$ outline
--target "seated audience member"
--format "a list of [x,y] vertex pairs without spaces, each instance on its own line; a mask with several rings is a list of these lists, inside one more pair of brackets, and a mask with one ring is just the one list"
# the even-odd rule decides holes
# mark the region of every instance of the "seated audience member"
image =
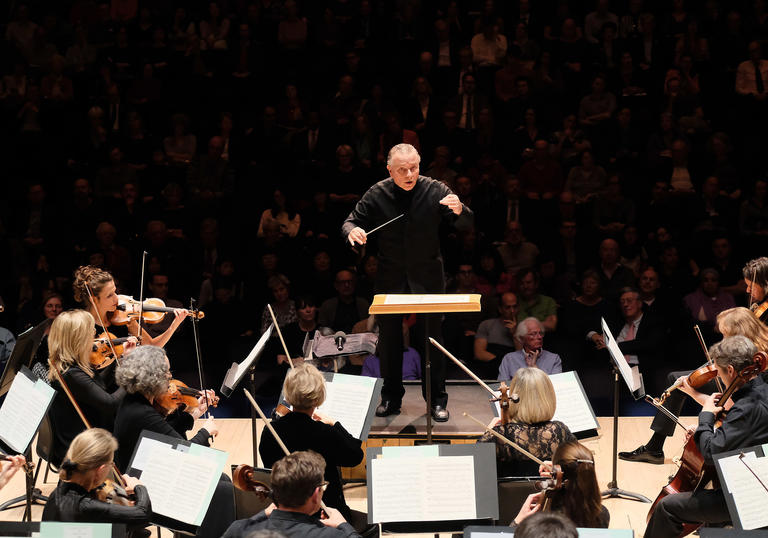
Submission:
[[715,269],[709,268],[701,270],[700,277],[700,285],[697,290],[685,296],[683,300],[685,305],[693,319],[710,329],[714,327],[717,316],[722,312],[735,306],[734,296],[729,293],[722,291],[719,286],[719,274]]
[[[168,359],[163,349],[152,346],[140,346],[127,360],[123,360],[116,370],[115,377],[118,384],[128,393],[119,408],[115,420],[114,433],[119,443],[117,462],[120,469],[126,468],[144,430],[187,441],[185,433],[194,426],[194,419],[200,418],[207,409],[210,400],[214,395],[212,390],[198,398],[198,405],[186,412],[183,408],[165,409],[166,417],[158,410],[160,397],[168,392],[171,377]],[[210,504],[196,536],[203,538],[218,538],[234,519],[234,494],[231,480],[223,474],[214,491]],[[198,445],[209,446],[209,440],[218,433],[218,428],[212,417],[208,417],[201,428],[189,441]]]
[[[148,289],[152,297],[160,299],[164,302],[167,307],[182,309],[185,307],[180,301],[169,297],[169,278],[167,274],[159,273],[154,273],[149,278]],[[153,337],[158,337],[167,331],[173,322],[174,317],[170,316],[166,316],[158,323],[149,324],[145,325],[147,332]]]
[[[287,325],[282,329],[284,340],[293,360],[303,360],[305,353],[309,351],[309,341],[313,339],[315,331],[318,327],[317,318],[317,313],[318,309],[314,300],[311,296],[305,295],[296,299],[296,309],[298,320]],[[281,345],[276,359],[278,364],[287,363],[287,359]]]
[[260,530],[274,531],[281,536],[315,538],[353,538],[359,536],[338,509],[327,507],[324,511],[328,517],[321,519],[313,516],[320,510],[324,493],[329,484],[324,478],[328,470],[326,463],[320,454],[310,451],[298,451],[275,462],[271,474],[271,485],[273,504],[249,519],[235,521],[221,538],[248,538]]
[[509,221],[506,226],[506,231],[503,242],[497,248],[498,253],[501,258],[505,270],[514,274],[521,269],[534,266],[538,257],[540,252],[538,247],[534,243],[526,241],[519,221]]
[[[578,526],[584,528],[609,528],[610,514],[607,509],[601,502],[601,493],[596,478],[594,455],[589,449],[577,441],[561,443],[555,452],[551,462],[547,461],[539,468],[542,476],[551,477],[550,469],[553,464],[559,466],[563,472],[563,487],[548,494],[550,502],[550,511],[561,513]],[[545,493],[538,493],[530,496],[514,521],[518,525],[532,513],[525,507],[537,503],[533,511],[538,511],[543,502]]]
[[[281,329],[291,323],[297,321],[296,305],[291,296],[290,286],[291,282],[286,276],[279,273],[271,276],[267,280],[267,286],[271,293],[270,303],[278,324]],[[266,305],[265,305],[262,312],[261,320],[260,335],[273,323],[272,318]],[[277,330],[273,334],[273,338],[277,338]]]
[[620,264],[620,251],[619,244],[613,239],[604,239],[601,243],[599,249],[599,256],[600,262],[599,266],[595,268],[601,280],[600,285],[606,299],[615,299],[622,288],[633,285],[635,281],[634,275],[630,269]]
[[[558,421],[552,421],[556,407],[556,397],[554,388],[547,374],[537,368],[526,367],[518,370],[509,385],[510,393],[516,393],[519,397],[519,403],[510,402],[508,423],[502,425],[499,418],[494,419],[489,426],[499,433],[516,443],[540,459],[545,460],[550,458],[561,443],[577,440],[566,425]],[[499,476],[525,476],[537,472],[538,467],[534,462],[510,446],[502,442],[487,431],[477,442],[496,442],[497,472]]]
[[348,269],[337,271],[334,286],[338,295],[323,302],[319,312],[318,324],[323,327],[328,327],[336,331],[351,332],[353,326],[359,321],[368,317],[369,302],[356,294],[356,274]]
[[100,428],[92,428],[81,433],[74,438],[66,453],[60,468],[58,485],[49,497],[42,514],[42,521],[104,523],[127,524],[130,537],[146,536],[144,528],[149,525],[152,512],[149,495],[146,488],[134,477],[123,475],[129,494],[135,494],[135,506],[126,506],[103,501],[98,498],[98,489],[110,475],[113,469],[113,459],[118,443],[108,431]]
[[285,192],[279,188],[273,189],[271,206],[262,213],[257,233],[258,237],[264,237],[264,225],[268,222],[276,222],[280,228],[280,233],[289,237],[296,237],[299,231],[301,224],[301,217],[292,207]]
[[557,324],[557,306],[554,300],[550,297],[539,294],[540,275],[533,270],[529,268],[523,269],[517,274],[517,278],[519,285],[519,308],[518,315],[523,318],[534,317],[541,321],[547,331],[555,331]]
[[[326,465],[324,478],[328,483],[325,501],[328,506],[338,509],[347,520],[353,514],[344,499],[339,466],[351,467],[358,465],[364,456],[361,446],[361,441],[353,437],[342,424],[329,417],[320,414],[315,410],[325,401],[326,391],[324,376],[313,366],[308,364],[300,364],[288,372],[285,379],[283,390],[286,401],[293,407],[293,411],[273,423],[275,430],[290,451],[313,450],[319,453],[325,459]],[[283,451],[270,431],[265,431],[262,435],[259,451],[265,466],[272,467],[283,455]]]
[[547,374],[562,373],[562,363],[559,355],[544,350],[542,346],[545,329],[542,323],[536,317],[529,317],[518,323],[515,333],[515,338],[521,346],[519,350],[508,354],[503,357],[498,376],[499,381],[507,381],[513,378],[520,368],[531,367],[539,368]]
[[[514,535],[518,538],[578,538],[579,535],[576,526],[567,518],[561,514],[550,512],[544,513],[533,513],[530,517],[526,517],[519,526],[516,527]],[[528,509],[529,514],[536,511],[536,506],[539,506],[537,500],[534,500],[532,507]]]
[[474,361],[471,366],[478,376],[488,379],[492,379],[496,377],[501,360],[504,355],[516,349],[513,335],[517,325],[518,302],[517,297],[514,293],[509,292],[502,294],[498,308],[499,317],[489,319],[482,322],[478,327],[474,342]]

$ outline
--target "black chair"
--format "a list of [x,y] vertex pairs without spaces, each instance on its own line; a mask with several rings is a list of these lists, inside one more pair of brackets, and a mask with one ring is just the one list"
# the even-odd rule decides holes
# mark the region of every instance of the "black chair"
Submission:
[[497,482],[499,506],[499,518],[496,525],[508,525],[514,520],[527,497],[532,493],[537,493],[536,482],[542,479],[540,477],[500,477]]
[[52,453],[54,440],[53,427],[48,413],[46,413],[39,428],[36,446],[36,453],[39,459],[34,478],[34,483],[36,484],[38,475],[42,467],[42,461],[45,460],[46,466],[43,482],[47,484],[49,471],[52,471],[57,474],[59,471],[55,464],[51,462],[50,455]]

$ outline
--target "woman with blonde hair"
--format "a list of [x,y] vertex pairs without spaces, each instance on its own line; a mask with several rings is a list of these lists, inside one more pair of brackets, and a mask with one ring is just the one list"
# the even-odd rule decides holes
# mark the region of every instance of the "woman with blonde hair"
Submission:
[[144,536],[143,529],[148,526],[152,511],[148,492],[138,479],[127,475],[123,475],[127,488],[126,493],[135,495],[135,505],[126,506],[104,502],[97,498],[99,488],[110,475],[113,468],[113,457],[118,445],[116,440],[108,431],[98,428],[92,428],[81,433],[74,438],[60,466],[60,480],[56,488],[49,497],[42,514],[42,521],[105,523],[122,523],[128,525],[130,536]]
[[[493,420],[488,426],[522,447],[540,459],[545,460],[550,459],[557,448],[563,442],[575,441],[576,437],[570,431],[566,425],[558,421],[552,421],[557,403],[554,388],[547,374],[535,367],[527,367],[518,369],[515,376],[510,382],[510,393],[516,393],[519,399],[518,403],[510,402],[509,411],[509,423],[501,425],[499,418]],[[536,474],[538,467],[536,463],[487,431],[477,442],[496,442],[497,472],[499,476],[520,476]]]
[[[339,466],[350,467],[358,465],[362,460],[364,455],[361,446],[361,441],[350,434],[340,422],[316,412],[316,408],[322,405],[326,398],[325,379],[315,366],[303,363],[288,371],[283,386],[283,392],[286,400],[294,410],[273,423],[275,430],[291,452],[312,450],[324,457],[326,462],[325,476],[328,486],[323,498],[328,506],[338,509],[348,521],[352,522],[352,513],[345,501],[339,471]],[[266,430],[262,434],[259,451],[265,466],[270,467],[285,455],[272,434]]]
[[764,351],[768,352],[768,327],[761,322],[752,311],[743,307],[735,307],[721,312],[717,317],[717,328],[724,338],[732,336],[741,335],[746,337],[754,343],[759,351]]
[[[50,461],[57,466],[62,460],[68,447],[77,434],[83,431],[86,427],[61,386],[60,379],[64,381],[91,426],[112,430],[116,411],[125,394],[124,390],[111,388],[108,381],[95,373],[90,364],[90,356],[93,346],[93,334],[94,320],[91,314],[83,310],[71,310],[62,313],[54,319],[48,336],[49,364],[48,376],[52,386],[56,391],[56,397],[49,411],[53,432],[53,448]],[[133,345],[125,343],[130,350]]]
[[[548,511],[561,512],[580,528],[609,528],[610,514],[607,509],[601,502],[602,496],[596,477],[594,456],[588,448],[576,440],[558,445],[551,462],[547,460],[540,468],[540,475],[550,477],[553,464],[559,466],[563,472],[563,487],[549,493]],[[529,515],[540,510],[544,502],[544,493],[540,492],[529,496],[515,520],[513,526],[517,525]]]

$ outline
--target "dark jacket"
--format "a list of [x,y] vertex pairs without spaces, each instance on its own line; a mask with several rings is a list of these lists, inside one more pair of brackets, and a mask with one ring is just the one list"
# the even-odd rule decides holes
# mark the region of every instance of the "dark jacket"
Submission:
[[[362,460],[364,455],[360,440],[355,438],[338,422],[333,426],[314,420],[304,413],[292,412],[272,423],[275,430],[290,451],[312,450],[324,457],[326,464],[325,479],[329,484],[323,498],[327,505],[338,510],[349,520],[350,510],[345,501],[338,466],[349,467],[358,465]],[[265,429],[262,435],[259,447],[259,451],[265,466],[271,468],[276,461],[284,457],[284,453],[277,443],[271,432]]]
[[355,531],[351,524],[345,522],[335,529],[324,525],[317,518],[300,513],[284,511],[275,509],[268,518],[263,511],[248,519],[235,521],[221,538],[245,538],[255,531],[260,530],[271,530],[280,532],[291,538],[297,537],[306,538],[354,538],[360,536]]
[[135,506],[124,506],[106,503],[95,499],[80,485],[70,482],[59,481],[57,487],[50,495],[45,505],[42,516],[42,521],[73,522],[104,523],[127,524],[129,531],[139,531],[148,525],[152,513],[150,500],[146,488],[140,485],[135,488],[136,501]]
[[[107,391],[103,378],[97,374],[93,379],[77,366],[71,366],[63,375],[63,379],[92,427],[97,427],[112,431],[116,411],[126,393],[121,387],[111,393]],[[84,424],[57,380],[50,383],[57,392],[49,411],[53,432],[53,448],[50,462],[58,467],[63,459],[70,444],[75,436],[86,429]]]
[[363,196],[342,226],[342,235],[345,242],[351,230],[358,226],[368,231],[403,213],[403,217],[375,232],[379,247],[379,268],[377,274],[376,293],[402,293],[409,289],[413,293],[442,293],[444,289],[443,265],[441,257],[439,227],[444,223],[453,224],[458,228],[469,228],[472,223],[472,211],[464,205],[461,215],[457,216],[446,206],[439,204],[440,200],[452,193],[448,187],[439,181],[420,175],[411,192],[398,188],[391,177],[376,183]]
[[[185,433],[193,427],[194,419],[190,414],[183,412],[174,412],[166,418],[155,409],[143,395],[137,394],[127,394],[118,410],[114,427],[114,436],[118,440],[119,446],[115,459],[119,469],[124,472],[138,443],[142,429],[179,439],[186,440]],[[209,432],[203,428],[189,441],[197,444],[208,446]]]

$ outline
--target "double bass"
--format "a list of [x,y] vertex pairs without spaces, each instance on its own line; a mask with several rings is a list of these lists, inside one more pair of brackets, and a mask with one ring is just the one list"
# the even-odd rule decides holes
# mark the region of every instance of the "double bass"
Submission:
[[[696,443],[694,435],[688,435],[680,461],[680,467],[677,472],[667,485],[663,487],[649,510],[646,520],[648,522],[657,506],[664,497],[677,493],[692,492],[710,482],[718,479],[714,466],[705,460]],[[747,366],[740,371],[718,400],[718,406],[722,407],[732,395],[753,377],[763,371],[768,361],[768,354],[759,351],[753,358],[753,363]],[[696,530],[703,524],[699,523],[684,523],[682,532],[679,536],[686,536]],[[722,409],[716,416],[715,429],[722,425]]]

